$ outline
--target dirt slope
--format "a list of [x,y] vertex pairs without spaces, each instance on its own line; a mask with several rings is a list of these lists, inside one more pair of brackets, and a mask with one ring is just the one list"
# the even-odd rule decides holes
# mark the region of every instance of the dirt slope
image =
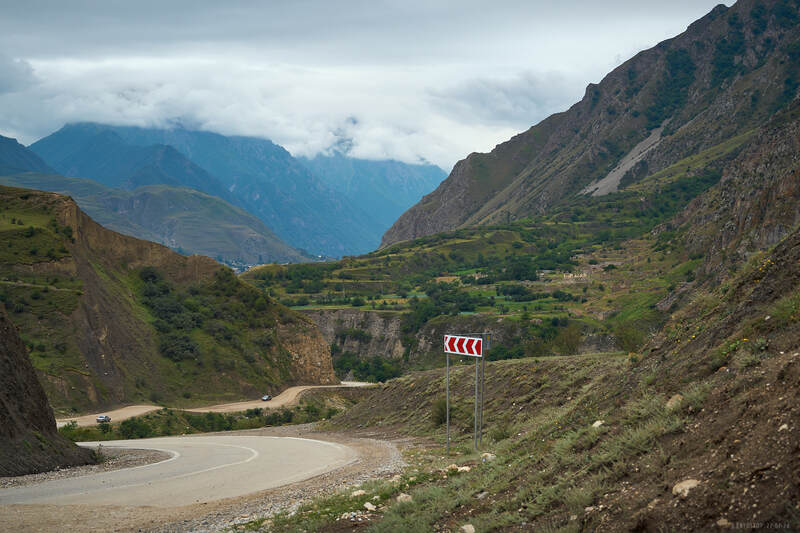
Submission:
[[93,454],[88,450],[82,449],[58,435],[52,410],[28,357],[27,351],[21,340],[15,327],[8,319],[4,306],[0,305],[0,476],[19,475],[50,470],[58,466],[71,466],[83,464],[93,461]]

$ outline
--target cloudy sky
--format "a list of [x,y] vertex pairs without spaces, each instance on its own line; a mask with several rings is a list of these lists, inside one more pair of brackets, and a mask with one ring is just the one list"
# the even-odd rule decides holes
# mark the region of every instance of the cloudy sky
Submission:
[[96,121],[120,124],[159,126],[177,124],[219,132],[269,138],[298,155],[312,155],[341,143],[352,144],[351,156],[433,162],[447,169],[472,151],[486,151],[552,113],[563,110],[582,97],[585,87],[637,52],[677,34],[720,2],[703,0],[505,1],[368,0],[364,1],[302,0],[241,1],[199,0],[0,1],[0,133],[28,144],[72,121]]

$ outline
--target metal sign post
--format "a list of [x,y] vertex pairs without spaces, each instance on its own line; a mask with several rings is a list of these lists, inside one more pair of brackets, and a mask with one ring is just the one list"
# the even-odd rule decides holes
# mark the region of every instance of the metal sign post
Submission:
[[449,390],[449,353],[446,353],[446,424],[447,446],[447,455],[450,456],[450,413]]
[[491,336],[487,332],[477,334],[453,335],[444,335],[444,349],[446,356],[446,396],[447,454],[450,454],[450,410],[449,387],[449,354],[470,356],[475,358],[475,397],[473,421],[474,429],[474,450],[478,451],[479,439],[482,442],[485,383],[485,371],[484,348],[490,341]]

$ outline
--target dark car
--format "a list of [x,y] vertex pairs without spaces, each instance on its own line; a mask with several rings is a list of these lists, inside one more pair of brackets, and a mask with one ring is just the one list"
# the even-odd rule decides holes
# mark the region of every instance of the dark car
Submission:
[[271,395],[265,395],[260,399],[263,401],[270,401],[272,399]]
[[101,415],[96,418],[98,423],[110,423],[111,421],[111,417],[106,415]]

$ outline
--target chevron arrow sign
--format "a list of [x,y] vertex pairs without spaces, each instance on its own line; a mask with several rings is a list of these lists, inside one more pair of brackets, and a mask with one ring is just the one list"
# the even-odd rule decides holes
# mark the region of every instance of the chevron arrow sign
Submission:
[[447,353],[476,357],[482,357],[483,340],[479,337],[470,337],[450,335],[444,335],[444,351]]

